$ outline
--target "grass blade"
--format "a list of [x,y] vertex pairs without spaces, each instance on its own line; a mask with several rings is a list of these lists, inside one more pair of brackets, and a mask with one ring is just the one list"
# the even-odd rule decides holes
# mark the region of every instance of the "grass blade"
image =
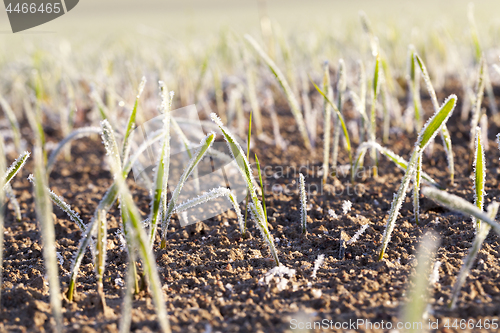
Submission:
[[417,141],[416,146],[420,147],[421,151],[423,152],[429,143],[436,136],[438,132],[447,121],[453,112],[454,108],[455,108],[457,99],[456,95],[452,94],[446,99],[441,107],[426,123],[422,129],[420,133]]
[[306,234],[307,230],[306,231],[307,217],[307,200],[305,188],[305,179],[302,173],[299,173],[299,187],[301,207],[301,216],[302,234]]
[[409,302],[404,306],[403,315],[403,322],[407,323],[411,323],[411,328],[404,331],[418,333],[423,332],[427,332],[427,328],[428,324],[424,318],[427,306],[429,302],[429,275],[428,273],[431,267],[434,254],[438,248],[439,242],[431,231],[424,235],[418,250],[417,253],[417,263],[416,272],[412,279],[412,283],[413,287],[409,290]]
[[461,213],[465,215],[471,215],[480,220],[487,223],[496,233],[500,235],[500,224],[484,212],[478,209],[477,207],[466,200],[458,196],[430,187],[422,187],[422,194],[427,197],[433,200],[439,204],[453,211]]
[[76,129],[72,132],[61,141],[60,141],[58,145],[51,153],[48,160],[46,168],[47,169],[47,173],[49,176],[52,171],[58,156],[66,144],[70,143],[71,141],[85,137],[95,134],[101,134],[101,127],[84,127]]
[[62,316],[60,292],[57,263],[54,224],[52,217],[52,205],[50,201],[47,189],[46,173],[44,167],[42,150],[40,146],[35,146],[35,184],[34,188],[36,209],[37,219],[40,224],[44,244],[43,249],[44,262],[48,277],[50,296],[50,302],[55,322],[55,332],[62,332]]
[[281,71],[275,63],[265,52],[260,46],[250,35],[246,34],[244,37],[249,44],[259,55],[264,61],[273,73],[284,91],[291,109],[293,115],[297,123],[298,128],[307,149],[311,150],[312,148],[303,118],[301,110],[298,102],[288,82],[285,77]]
[[[400,156],[394,152],[389,149],[382,146],[375,142],[369,141],[365,142],[358,147],[352,174],[355,175],[357,171],[362,165],[363,158],[368,148],[374,147],[376,149],[383,155],[389,159],[397,165],[401,170],[406,171],[408,163]],[[432,177],[426,173],[422,171],[421,174],[422,178],[428,183],[436,187],[440,187],[436,181]]]
[[[485,179],[486,169],[484,151],[483,146],[481,142],[481,130],[478,126],[476,129],[475,148],[475,153],[473,165],[474,169],[474,197],[475,201],[474,203],[479,210],[483,211],[484,204],[485,186]],[[481,220],[476,220],[473,216],[473,222],[475,225],[477,231],[479,231],[481,224]]]
[[7,188],[10,182],[16,175],[19,172],[26,162],[30,155],[30,153],[26,151],[20,155],[11,165],[4,174],[1,181],[0,185],[4,191]]
[[182,188],[190,175],[196,167],[205,154],[212,144],[215,138],[215,133],[210,133],[202,140],[200,144],[200,148],[196,151],[192,159],[188,163],[185,168],[183,174],[182,174],[176,187],[173,192],[165,214],[162,218],[162,225],[161,248],[165,248],[166,242],[167,229],[172,215]]
[[143,76],[140,84],[138,88],[138,91],[134,105],[130,115],[128,121],[123,142],[121,158],[122,158],[122,163],[125,163],[128,157],[130,150],[130,141],[131,137],[130,136],[135,127],[135,123],[137,111],[138,106],[140,97],[145,87],[146,82],[146,78]]
[[416,169],[413,182],[414,182],[413,195],[413,207],[415,220],[417,225],[419,224],[419,210],[420,188],[421,179],[422,167],[422,155],[420,154],[417,160]]
[[[452,147],[451,137],[446,125],[447,124],[443,124],[441,131],[441,136],[447,157],[448,165],[450,173],[450,181],[452,185],[454,182],[454,161]],[[439,109],[439,105],[436,94],[426,67],[419,55],[415,53],[415,59],[419,66],[423,76],[429,95],[430,95],[434,110],[435,113]]]
[[346,149],[348,150],[350,165],[352,165],[352,159],[351,144],[345,121],[342,115],[338,109],[325,94],[311,79],[312,84],[313,84],[316,89],[323,97],[328,103],[336,113],[341,123],[342,128],[346,142]]
[[[122,217],[125,217],[124,224],[124,229],[127,232],[126,237],[133,242],[129,246],[129,251],[133,251],[134,247],[138,249],[140,257],[142,260],[144,269],[149,280],[154,304],[160,326],[163,332],[171,332],[167,312],[166,312],[162,289],[156,266],[156,261],[152,251],[152,247],[149,243],[148,238],[143,228],[140,215],[133,201],[129,190],[125,183],[120,157],[113,132],[107,120],[105,120],[100,123],[104,131],[102,135],[105,147],[108,155],[111,168],[117,187],[121,205]],[[136,265],[132,261],[129,265]],[[98,221],[100,216],[98,210]],[[105,251],[104,247],[101,251]]]
[[[376,109],[377,97],[379,89],[379,77],[380,57],[377,53],[375,63],[373,83],[371,111],[370,116],[370,127],[369,125],[370,133],[370,141],[376,141]],[[376,151],[375,149],[371,149],[371,157],[374,164],[373,172],[373,176],[377,176],[378,172],[378,163]]]
[[[344,97],[347,85],[347,81],[345,64],[342,58],[339,61],[338,77],[337,86],[337,108],[341,114],[343,105],[345,97]],[[335,173],[336,174],[338,155],[339,146],[340,130],[341,125],[338,116],[334,118],[335,122],[334,129],[334,135],[332,151],[332,166]]]
[[[167,185],[169,176],[170,156],[170,133],[171,109],[173,97],[173,92],[170,93],[170,98],[168,98],[166,88],[163,82],[160,81],[160,92],[162,100],[160,107],[160,110],[163,114],[163,131],[164,137],[158,161],[155,168],[154,193],[151,205],[150,222],[151,220],[150,239],[150,244],[153,245],[157,229],[157,223],[159,216],[161,202],[165,207],[167,198]],[[189,155],[191,155],[190,151],[188,150]]]
[[394,196],[386,226],[383,236],[381,249],[379,255],[379,260],[382,260],[386,249],[390,240],[391,234],[394,228],[396,220],[403,202],[406,196],[406,192],[410,181],[413,177],[413,175],[416,169],[416,164],[421,151],[420,147],[416,146],[409,161],[408,166],[399,188],[397,192]]
[[[324,137],[323,144],[324,142],[323,153],[323,184],[326,184],[327,179],[329,174],[330,174],[329,169],[330,138],[331,128],[331,108],[325,97],[323,105],[324,127]],[[323,90],[327,96],[331,99],[333,99],[333,92],[331,87],[330,80],[329,66],[327,60],[324,64]]]
[[5,195],[9,200],[14,210],[16,218],[17,221],[21,221],[22,217],[20,208],[19,203],[16,198],[12,187],[9,183],[5,189]]
[[[252,112],[250,112],[247,140],[247,160],[249,160],[250,147],[251,139],[252,116]],[[245,214],[244,227],[242,231],[243,238],[244,237],[246,237],[247,222],[248,212],[249,194],[248,192],[246,196],[245,207]]]
[[[449,308],[454,309],[456,304],[459,293],[468,275],[470,270],[481,247],[491,228],[488,224],[484,223],[479,228],[474,239],[469,253],[465,259],[451,293],[452,295],[449,303],[448,304]],[[493,201],[488,207],[488,215],[491,219],[495,218],[498,212],[499,207],[499,203]]]
[[246,183],[248,192],[252,201],[248,207],[253,218],[257,222],[257,226],[261,233],[263,238],[267,244],[277,266],[280,265],[279,261],[272,237],[267,226],[267,222],[262,205],[258,198],[254,184],[255,180],[253,178],[249,162],[241,148],[234,137],[222,123],[221,119],[214,114],[210,116],[220,129],[223,134],[229,149],[233,158],[238,164],[238,168]]
[[262,192],[262,202],[265,220],[266,222],[266,226],[268,226],[268,222],[266,205],[265,198],[265,189],[264,187],[262,178],[260,164],[257,156],[255,153],[255,157],[258,174],[259,177],[260,185]]
[[21,151],[21,136],[20,127],[16,117],[15,114],[10,106],[5,99],[1,96],[0,97],[0,105],[4,111],[7,118],[9,122],[10,127],[13,133],[13,141],[16,148],[18,152]]
[[223,196],[227,197],[233,206],[235,210],[238,220],[240,230],[243,235],[245,228],[244,223],[241,211],[238,203],[237,198],[231,190],[224,187],[218,187],[220,188],[215,188],[210,191],[203,194],[197,197],[179,204],[174,208],[175,213],[180,213],[201,204],[217,198]]
[[[4,237],[4,210],[6,206],[4,203],[5,195],[3,187],[0,187],[0,286],[4,285],[3,284],[3,259]],[[6,167],[5,152],[4,141],[3,136],[0,136],[0,174],[4,174]],[[1,291],[0,293],[0,302],[1,300]]]

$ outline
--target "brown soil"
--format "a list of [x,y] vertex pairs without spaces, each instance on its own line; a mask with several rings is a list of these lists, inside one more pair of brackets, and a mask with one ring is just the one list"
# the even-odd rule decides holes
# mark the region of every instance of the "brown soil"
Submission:
[[[451,312],[446,306],[457,275],[474,237],[474,228],[470,218],[446,210],[425,198],[421,198],[421,224],[416,226],[409,197],[403,205],[384,262],[376,259],[391,202],[403,174],[394,164],[381,156],[378,178],[366,176],[351,186],[349,175],[331,179],[321,191],[321,176],[316,173],[322,162],[322,143],[318,142],[315,153],[307,153],[300,142],[293,119],[283,101],[278,102],[282,134],[291,144],[285,153],[258,140],[254,150],[270,175],[282,166],[298,167],[309,165],[305,181],[312,187],[308,202],[313,207],[308,212],[307,235],[301,235],[297,183],[298,174],[289,173],[286,177],[265,177],[270,227],[282,264],[297,271],[282,291],[273,280],[267,285],[259,281],[274,265],[267,247],[262,241],[253,222],[249,223],[250,237],[242,240],[233,211],[181,229],[177,218],[171,223],[166,250],[154,247],[173,332],[217,332],[277,332],[290,331],[292,319],[312,322],[324,319],[345,322],[367,319],[373,322],[399,322],[401,307],[407,299],[405,295],[415,264],[415,253],[422,235],[432,229],[442,238],[436,258],[442,262],[439,282],[433,286],[430,320],[440,319],[440,331],[457,331],[443,328],[446,319],[494,319],[500,315],[500,237],[491,231],[460,294],[457,310]],[[44,274],[41,238],[35,215],[31,187],[26,178],[32,169],[31,161],[16,178],[13,187],[21,205],[23,220],[17,223],[10,206],[6,213],[4,263],[0,321],[2,330],[12,332],[51,330],[48,288]],[[116,206],[108,214],[109,228],[107,260],[104,287],[109,312],[104,316],[99,306],[91,254],[87,252],[81,267],[75,302],[64,301],[64,321],[68,332],[117,332],[124,289],[118,279],[125,280],[127,257],[116,234],[121,222]],[[73,145],[73,162],[60,160],[50,178],[50,188],[65,198],[85,221],[89,221],[100,199],[111,182],[110,173],[104,170],[104,151],[98,138],[81,140]],[[423,159],[424,170],[451,192],[473,201],[471,174],[468,164],[469,125],[460,124],[460,103],[448,125],[452,135],[456,169],[456,184],[450,187],[446,160],[440,140],[436,139],[433,155]],[[62,211],[54,207],[57,250],[64,260],[59,267],[62,291],[67,289],[71,264],[81,233]],[[500,199],[499,181],[500,177],[499,151],[494,140],[500,129],[491,122],[487,162],[486,203]],[[150,295],[145,291],[135,296],[131,331],[155,331],[159,329]],[[416,136],[403,133],[391,135],[388,147],[407,159]],[[343,259],[339,257],[340,233],[344,232],[349,239],[365,223],[371,224],[354,245],[347,245]],[[134,197],[143,215],[149,213],[147,192],[135,187],[131,181]],[[318,254],[325,254],[325,262],[318,271],[316,280],[310,277]],[[288,185],[290,191],[281,193],[271,190],[275,184]],[[352,210],[344,215],[341,208],[344,200],[352,201]],[[342,148],[339,161],[347,163],[347,155]],[[339,217],[335,220],[327,213],[332,208]],[[60,138],[56,130],[49,140],[56,141]],[[271,124],[266,124],[266,132],[271,135]],[[445,94],[462,90],[446,89]],[[429,109],[429,100],[423,100],[424,106]]]

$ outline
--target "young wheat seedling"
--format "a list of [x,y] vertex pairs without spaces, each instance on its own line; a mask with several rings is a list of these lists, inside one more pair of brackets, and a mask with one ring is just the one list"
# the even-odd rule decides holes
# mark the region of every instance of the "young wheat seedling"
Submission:
[[[338,77],[337,84],[337,108],[341,114],[342,112],[344,99],[347,83],[347,78],[345,64],[342,58],[339,61]],[[334,135],[332,151],[332,166],[336,175],[338,156],[338,151],[341,125],[337,115],[334,118],[335,122],[334,129]]]
[[[424,319],[429,300],[429,278],[428,271],[430,270],[432,263],[433,253],[437,250],[439,241],[435,240],[435,236],[430,233],[426,233],[423,237],[422,241],[417,252],[417,263],[416,272],[412,279],[412,287],[409,291],[409,302],[404,307],[403,314],[404,322],[408,323],[412,323],[412,328],[405,332],[420,332],[427,327]],[[421,325],[414,325],[418,323]]]
[[55,332],[62,332],[62,328],[63,322],[61,306],[60,289],[58,274],[54,225],[52,217],[52,206],[47,189],[47,184],[46,173],[43,166],[43,154],[40,146],[35,146],[35,176],[36,180],[34,188],[37,219],[39,222],[42,232],[43,244],[44,242],[43,251],[44,261],[49,282],[50,302],[55,322]]
[[257,226],[261,233],[263,238],[267,244],[277,266],[280,266],[279,261],[272,237],[267,226],[267,221],[266,216],[257,195],[254,185],[254,181],[249,163],[242,149],[239,145],[236,140],[226,127],[222,123],[221,119],[212,113],[211,118],[218,126],[223,134],[229,149],[234,160],[237,162],[238,168],[245,181],[247,186],[247,190],[250,195],[251,201],[249,208],[252,217],[256,222]]
[[[323,153],[323,184],[327,184],[326,183],[329,173],[329,157],[330,147],[331,117],[331,107],[325,97],[323,105],[324,127],[324,137],[323,144],[324,142]],[[333,98],[333,92],[331,88],[330,79],[329,66],[327,61],[325,61],[324,66],[323,86],[323,90],[330,100],[334,99]]]
[[406,195],[406,190],[411,179],[413,179],[413,174],[416,170],[416,163],[418,162],[419,156],[425,149],[429,143],[437,135],[443,124],[445,124],[451,115],[455,107],[457,98],[456,95],[451,95],[443,104],[439,110],[427,122],[422,129],[418,137],[401,184],[396,195],[395,195],[392,203],[382,241],[382,245],[379,255],[379,260],[382,260],[393,230],[400,209]]
[[302,173],[299,173],[299,187],[301,207],[300,206],[301,212],[301,216],[302,234],[306,234],[307,216],[307,198],[305,188],[305,179]]

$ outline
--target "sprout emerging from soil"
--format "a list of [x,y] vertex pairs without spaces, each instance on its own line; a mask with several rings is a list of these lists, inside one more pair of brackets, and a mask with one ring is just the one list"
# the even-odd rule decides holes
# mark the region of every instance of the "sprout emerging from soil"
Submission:
[[383,237],[382,244],[379,256],[379,260],[382,260],[396,222],[397,216],[406,195],[406,191],[409,183],[417,169],[417,163],[422,153],[438,132],[447,121],[451,115],[455,107],[457,98],[456,95],[451,95],[443,104],[440,109],[427,122],[422,129],[419,135],[411,156],[408,166],[398,191],[393,200]]
[[259,199],[258,199],[254,184],[255,181],[253,177],[249,162],[242,149],[228,129],[223,125],[221,120],[217,115],[212,113],[211,116],[212,120],[218,125],[223,134],[229,149],[235,161],[237,162],[238,168],[246,183],[248,192],[250,196],[251,202],[249,205],[249,210],[253,218],[256,222],[257,226],[261,233],[264,240],[267,244],[274,259],[277,266],[280,266],[276,249],[274,245],[273,240],[268,228],[266,215]]
[[305,179],[302,173],[299,173],[299,183],[300,199],[301,207],[300,205],[301,218],[302,234],[306,234],[307,230],[306,231],[307,219],[307,198],[305,188]]

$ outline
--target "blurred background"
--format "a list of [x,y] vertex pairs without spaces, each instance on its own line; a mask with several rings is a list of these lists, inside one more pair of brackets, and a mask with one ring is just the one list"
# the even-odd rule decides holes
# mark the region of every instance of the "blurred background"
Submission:
[[[122,35],[153,39],[163,36],[178,39],[209,35],[223,28],[230,28],[239,33],[259,31],[259,17],[267,13],[271,19],[276,20],[284,30],[298,32],[326,26],[332,29],[348,29],[350,25],[359,25],[358,12],[363,9],[377,26],[394,25],[409,29],[415,26],[432,28],[437,22],[467,28],[465,23],[468,0],[426,0],[422,1],[396,0],[366,0],[352,1],[312,0],[308,1],[298,0],[175,0],[108,0],[104,1],[92,0],[81,0],[75,9],[60,18],[48,23],[14,35],[11,31],[5,9],[0,9],[0,39],[2,47],[18,49],[15,44],[28,40],[40,41],[55,36],[77,41],[83,38],[105,38]],[[500,5],[497,0],[483,0],[475,2],[475,11],[479,32],[499,34],[500,18],[498,14]],[[495,26],[497,31],[485,31]]]

